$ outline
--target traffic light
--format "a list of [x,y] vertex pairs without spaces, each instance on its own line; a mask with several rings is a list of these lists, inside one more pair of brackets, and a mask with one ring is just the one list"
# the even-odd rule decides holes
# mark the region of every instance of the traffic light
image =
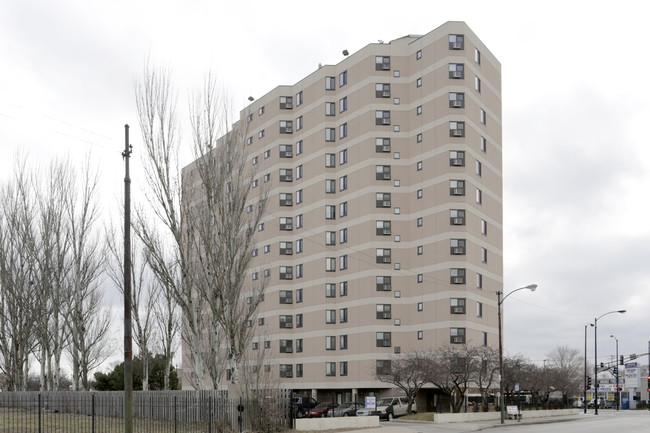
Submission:
[[619,365],[624,365],[624,356],[622,355],[620,355],[619,360]]
[[618,371],[617,367],[613,367],[613,375],[616,376],[618,375]]
[[650,394],[650,374],[647,378],[648,380],[648,384],[647,389],[648,387],[648,391]]
[[[589,375],[587,378],[587,388],[591,388],[592,383],[592,379]],[[649,387],[650,389],[650,386]]]

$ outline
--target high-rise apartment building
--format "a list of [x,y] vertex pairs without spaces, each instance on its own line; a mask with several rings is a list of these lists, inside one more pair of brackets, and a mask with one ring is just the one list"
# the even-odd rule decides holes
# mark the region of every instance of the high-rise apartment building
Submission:
[[502,151],[500,63],[464,22],[449,22],[422,36],[411,35],[386,43],[372,43],[334,65],[324,65],[294,85],[282,85],[251,103],[241,114],[239,122],[247,124],[249,160],[259,173],[251,193],[265,185],[269,191],[267,212],[257,230],[254,257],[247,278],[271,277],[260,307],[251,351],[267,349],[266,362],[284,385],[326,399],[381,392],[389,386],[376,380],[375,373],[387,369],[397,354],[457,344],[498,346],[496,292],[502,289]]

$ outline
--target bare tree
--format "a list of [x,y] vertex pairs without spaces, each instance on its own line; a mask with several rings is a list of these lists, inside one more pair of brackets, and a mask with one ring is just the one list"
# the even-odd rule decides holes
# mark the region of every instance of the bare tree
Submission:
[[550,371],[544,371],[547,381],[545,386],[548,390],[552,386],[556,391],[561,391],[563,395],[564,403],[567,403],[567,397],[578,391],[583,379],[584,358],[579,350],[565,346],[558,346],[547,354],[550,362]]
[[[251,193],[255,172],[248,160],[245,138],[247,133],[240,124],[231,125],[228,116],[229,110],[227,104],[217,91],[213,77],[207,76],[202,93],[192,101],[191,121],[196,162],[192,167],[198,173],[202,194],[199,203],[184,203],[185,221],[191,221],[189,228],[193,233],[188,237],[192,251],[192,266],[198,291],[208,304],[212,320],[212,356],[209,360],[213,386],[217,385],[222,358],[213,350],[220,341],[225,341],[233,383],[238,383],[238,372],[254,330],[250,323],[256,316],[268,279],[253,281],[247,273],[253,256],[254,236],[265,210],[267,196],[265,190],[253,199]],[[194,180],[189,176],[188,183]]]
[[91,370],[100,364],[109,356],[110,349],[106,343],[111,321],[110,311],[102,306],[102,296],[99,290],[99,280],[103,271],[104,255],[96,228],[99,214],[97,202],[97,172],[92,168],[88,157],[82,167],[80,184],[77,183],[76,176],[72,176],[66,196],[66,210],[69,223],[71,250],[71,271],[69,278],[72,294],[69,299],[67,325],[70,329],[71,343],[69,350],[73,363],[72,380],[74,390],[88,390],[88,377]]
[[429,370],[431,367],[431,359],[424,353],[415,351],[404,354],[398,358],[391,361],[391,369],[390,374],[376,374],[377,379],[382,382],[391,384],[403,390],[408,400],[407,413],[411,413],[412,406],[416,396],[419,391],[429,380]]
[[481,346],[474,349],[475,356],[477,361],[472,380],[476,385],[481,395],[483,407],[487,409],[489,402],[489,391],[495,384],[499,369],[499,362],[498,353],[494,348],[486,346]]
[[[191,383],[194,388],[203,389],[205,375],[202,342],[206,328],[203,315],[204,305],[203,299],[197,296],[193,287],[193,275],[189,267],[189,253],[183,230],[181,206],[184,191],[181,186],[181,175],[179,165],[179,151],[178,122],[176,114],[176,97],[171,88],[171,74],[164,68],[155,69],[146,65],[142,79],[135,84],[136,102],[144,149],[142,160],[148,188],[145,194],[149,207],[137,209],[133,229],[142,242],[148,262],[160,286],[172,293],[182,313],[184,321],[181,337],[191,352],[183,357],[191,367]],[[158,230],[156,223],[162,224],[163,230]],[[151,221],[152,215],[156,221]]]
[[164,369],[164,390],[171,389],[170,378],[170,369],[177,344],[177,338],[180,331],[180,327],[181,317],[179,317],[178,310],[173,291],[168,284],[159,288],[159,292],[158,300],[154,305],[154,325],[157,329],[157,335],[159,336],[157,348],[163,354],[165,362]]
[[466,345],[460,346],[445,346],[431,353],[432,365],[429,371],[429,381],[451,397],[452,409],[454,413],[460,412],[463,404],[465,394],[472,381],[473,376],[477,368],[477,361],[475,349]]

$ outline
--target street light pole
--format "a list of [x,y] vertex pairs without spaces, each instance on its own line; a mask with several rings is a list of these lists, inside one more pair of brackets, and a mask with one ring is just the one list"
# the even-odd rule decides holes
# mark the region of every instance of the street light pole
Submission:
[[501,305],[506,298],[517,291],[527,289],[533,291],[537,288],[537,284],[532,284],[513,290],[502,298],[503,292],[497,290],[498,320],[499,348],[499,379],[500,393],[499,397],[500,407],[500,421],[503,425],[505,418],[505,413],[503,389],[503,360],[502,327],[502,322]]
[[584,367],[584,374],[583,397],[583,408],[585,415],[587,412],[587,327],[590,326],[595,326],[591,323],[585,325],[585,344]]
[[616,382],[616,409],[618,412],[619,408],[620,397],[619,384],[619,370],[620,366],[618,365],[619,361],[618,356],[619,358],[618,351],[618,339],[614,335],[610,335],[610,337],[615,339],[616,343],[616,356],[615,360],[616,370],[616,378],[615,376]]
[[594,344],[595,348],[594,349],[595,356],[594,363],[595,361],[594,370],[594,386],[595,392],[594,396],[595,400],[595,415],[598,415],[599,402],[598,397],[598,381],[597,377],[598,373],[597,338],[597,323],[598,319],[610,314],[619,313],[621,314],[626,312],[626,310],[615,310],[603,314],[594,320]]

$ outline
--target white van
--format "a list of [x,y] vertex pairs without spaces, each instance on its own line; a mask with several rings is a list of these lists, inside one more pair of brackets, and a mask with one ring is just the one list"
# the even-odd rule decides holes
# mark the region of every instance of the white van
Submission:
[[[376,407],[358,409],[357,416],[377,416],[381,419],[391,420],[396,417],[402,416],[407,414],[408,400],[405,396],[400,397],[389,397],[379,398],[376,403]],[[415,401],[413,403],[411,410],[412,413],[416,413],[417,409]]]

